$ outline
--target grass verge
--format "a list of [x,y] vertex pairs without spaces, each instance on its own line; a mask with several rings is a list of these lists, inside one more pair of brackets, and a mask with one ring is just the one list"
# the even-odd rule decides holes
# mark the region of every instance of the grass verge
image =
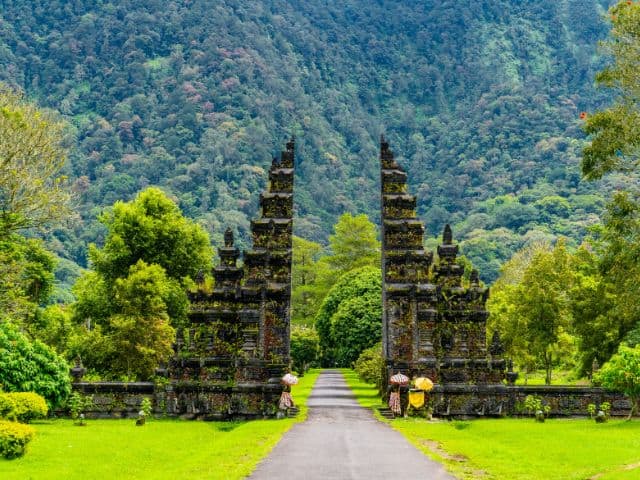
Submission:
[[127,479],[240,479],[246,477],[271,450],[290,427],[306,418],[306,401],[320,371],[311,371],[301,378],[299,384],[293,388],[292,394],[301,411],[297,419],[259,420],[248,422],[208,422],[169,420],[151,420],[143,427],[135,427],[135,420],[89,420],[87,427],[77,427],[69,420],[64,419],[35,423],[37,434],[24,457],[14,460],[0,459],[0,479],[5,480],[78,480],[106,478]]
[[[547,480],[551,479],[574,480],[619,480],[640,479],[640,422],[615,420],[602,425],[586,419],[548,420],[541,425],[530,419],[481,419],[470,421],[427,421],[423,419],[411,418],[393,420],[390,425],[401,433],[414,445],[429,456],[444,463],[450,472],[462,479],[521,480]],[[374,387],[360,381],[354,372],[345,371],[345,378],[362,406],[374,408],[381,404]]]

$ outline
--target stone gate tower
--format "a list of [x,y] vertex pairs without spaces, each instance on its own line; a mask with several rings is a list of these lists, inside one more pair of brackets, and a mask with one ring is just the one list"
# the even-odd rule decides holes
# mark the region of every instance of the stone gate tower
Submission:
[[488,315],[485,306],[489,291],[480,285],[477,271],[472,272],[468,285],[462,283],[463,269],[456,261],[458,246],[453,243],[451,228],[446,225],[435,261],[433,253],[423,250],[424,225],[416,217],[416,197],[407,193],[407,174],[395,160],[387,142],[382,137],[380,147],[381,176],[383,309],[383,352],[387,368],[387,378],[394,373],[401,372],[411,377],[426,376],[439,384],[498,384],[502,381],[505,363],[499,356],[502,352],[497,339],[488,355],[486,344],[486,322]]
[[166,399],[168,413],[207,418],[274,416],[282,389],[280,381],[289,363],[289,353],[294,163],[294,139],[292,138],[278,159],[273,160],[269,173],[269,189],[260,195],[261,217],[251,223],[253,249],[243,253],[243,267],[236,265],[241,253],[234,245],[233,233],[229,228],[224,234],[224,246],[218,249],[220,262],[211,272],[215,280],[213,291],[207,291],[201,275],[197,291],[190,294],[190,308],[187,327],[177,333],[174,357],[170,364],[168,371],[173,387]]

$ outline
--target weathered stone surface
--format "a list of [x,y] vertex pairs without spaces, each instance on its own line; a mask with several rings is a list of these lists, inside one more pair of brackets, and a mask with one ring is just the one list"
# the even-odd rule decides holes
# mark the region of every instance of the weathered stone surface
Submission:
[[244,267],[238,267],[237,262],[241,256],[234,243],[232,230],[225,231],[224,246],[218,249],[220,263],[212,271],[215,281],[213,292],[205,292],[201,281],[197,291],[190,294],[191,305],[188,328],[177,333],[174,358],[170,363],[168,370],[172,389],[164,394],[163,403],[167,414],[211,419],[238,417],[245,418],[274,415],[281,390],[279,380],[289,362],[290,300],[294,164],[294,142],[292,138],[278,159],[274,159],[269,172],[270,186],[260,197],[261,217],[251,222],[253,249],[243,253]]
[[434,264],[434,254],[423,249],[424,226],[415,216],[416,198],[406,193],[407,175],[395,160],[387,142],[382,138],[380,151],[382,211],[383,327],[383,348],[389,376],[398,371],[413,377],[427,376],[436,382],[447,384],[481,384],[502,383],[505,362],[488,356],[486,342],[486,321],[488,314],[485,308],[488,291],[480,286],[476,272],[467,286],[462,284],[463,268],[457,264],[458,246],[454,244],[451,228],[447,225],[444,230],[442,243],[438,248],[438,261]]

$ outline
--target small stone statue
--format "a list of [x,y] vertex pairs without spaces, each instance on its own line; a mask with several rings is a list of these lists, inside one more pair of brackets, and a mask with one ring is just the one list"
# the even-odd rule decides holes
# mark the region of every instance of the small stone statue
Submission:
[[225,247],[229,248],[234,246],[234,236],[233,232],[230,227],[228,228],[227,228],[224,234],[224,239]]
[[446,224],[444,228],[442,240],[443,245],[451,245],[453,242],[453,237],[452,230],[449,224]]
[[146,415],[144,411],[142,410],[141,409],[138,413],[138,417],[136,420],[136,426],[144,426],[146,422]]

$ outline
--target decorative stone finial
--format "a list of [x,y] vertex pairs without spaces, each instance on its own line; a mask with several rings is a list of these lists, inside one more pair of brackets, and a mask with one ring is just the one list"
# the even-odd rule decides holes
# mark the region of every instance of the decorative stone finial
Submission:
[[493,357],[500,356],[504,352],[504,348],[498,331],[494,331],[490,347],[490,352]]
[[389,145],[384,136],[384,134],[381,134],[380,137],[380,146],[381,150],[387,150],[389,146]]
[[224,235],[224,239],[225,247],[230,248],[228,247],[233,247],[234,243],[234,236],[233,232],[229,226],[225,231]]
[[449,224],[446,224],[444,228],[442,240],[444,245],[450,245],[453,243],[453,239],[452,230]]
[[195,278],[196,284],[201,285],[204,283],[204,272],[201,270],[199,270],[196,275]]
[[471,272],[470,277],[470,282],[471,286],[476,287],[478,287],[480,283],[479,278],[479,272],[475,269],[474,268]]
[[287,141],[286,147],[287,151],[293,152],[294,151],[295,143],[295,136],[296,135],[292,134],[290,139],[288,143]]
[[75,361],[75,365],[70,371],[71,375],[73,378],[73,383],[79,383],[87,370],[83,367],[80,355],[77,355]]

